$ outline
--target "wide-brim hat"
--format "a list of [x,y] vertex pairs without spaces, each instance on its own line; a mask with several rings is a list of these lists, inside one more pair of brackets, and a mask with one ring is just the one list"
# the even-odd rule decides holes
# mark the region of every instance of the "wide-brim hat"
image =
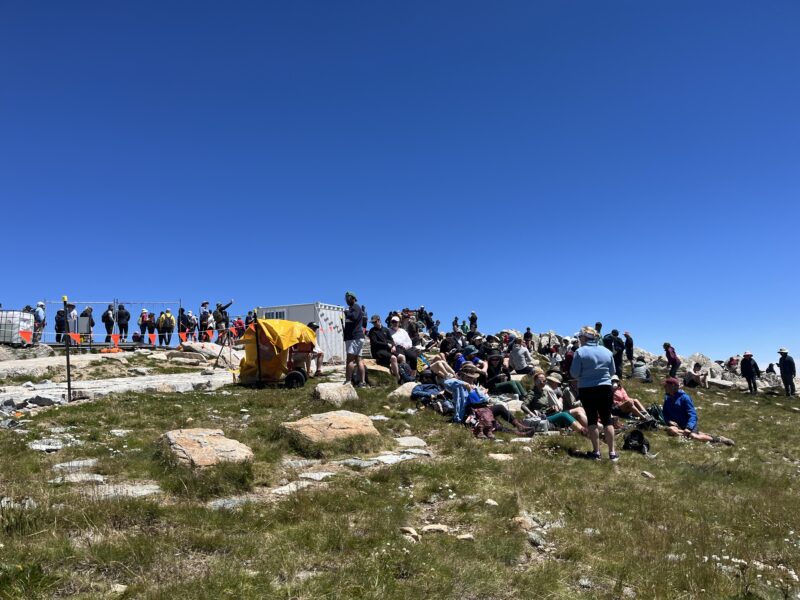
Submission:
[[552,381],[560,385],[563,381],[561,375],[557,373],[552,373],[546,376],[546,380]]
[[463,365],[459,371],[459,375],[466,375],[472,377],[478,377],[481,373],[480,369],[472,363],[468,362]]
[[615,375],[614,374],[611,378],[611,381],[614,382],[614,381],[619,382],[620,380],[619,376]]
[[778,351],[779,354],[784,354],[784,353],[788,354],[788,349],[784,348],[780,348]]
[[749,356],[753,356],[753,353],[749,351],[747,351],[743,353],[743,355],[744,357]]
[[462,352],[465,356],[478,353],[478,349],[475,346],[471,345],[467,345],[463,350]]

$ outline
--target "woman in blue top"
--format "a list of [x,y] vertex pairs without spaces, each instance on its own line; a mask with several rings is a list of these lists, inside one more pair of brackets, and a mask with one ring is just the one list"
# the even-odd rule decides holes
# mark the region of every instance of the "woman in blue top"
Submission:
[[613,355],[608,349],[598,343],[598,332],[593,328],[585,325],[578,335],[581,347],[575,351],[570,370],[571,377],[578,380],[579,398],[587,414],[589,434],[593,449],[585,455],[587,459],[601,460],[598,424],[598,417],[604,429],[605,440],[609,448],[609,459],[615,463],[620,459],[614,448],[614,431],[611,410],[613,403],[613,392],[611,378],[615,373],[615,365]]

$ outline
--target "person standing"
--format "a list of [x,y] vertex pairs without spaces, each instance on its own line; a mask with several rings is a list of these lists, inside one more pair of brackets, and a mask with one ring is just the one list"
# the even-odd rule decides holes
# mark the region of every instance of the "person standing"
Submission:
[[469,316],[469,322],[470,330],[477,330],[478,322],[478,317],[475,311],[471,311],[470,315]]
[[105,343],[107,344],[111,343],[111,335],[113,332],[115,322],[114,313],[114,308],[113,304],[109,304],[107,310],[103,314],[101,320],[104,325],[106,332]]
[[146,339],[146,335],[148,331],[149,316],[149,312],[146,308],[142,308],[140,315],[137,321],[140,330],[140,334],[144,343]]
[[67,318],[64,309],[60,309],[56,312],[55,319],[55,343],[61,343],[63,339],[66,328],[66,320]]
[[41,338],[44,329],[46,325],[46,315],[44,302],[39,301],[33,312],[34,318],[34,323],[33,344],[38,344]]
[[617,329],[613,329],[610,334],[607,334],[603,339],[603,345],[612,352],[614,358],[615,368],[615,372],[618,377],[622,378],[623,354],[625,347],[625,343],[619,336],[619,332]]
[[169,308],[160,315],[158,326],[160,343],[164,343],[162,344],[168,347],[171,343],[171,338],[175,328],[175,319]]
[[345,319],[343,335],[346,347],[346,377],[345,384],[352,381],[354,369],[358,371],[359,379],[356,387],[366,387],[366,370],[361,358],[364,340],[364,331],[362,326],[363,314],[361,306],[357,304],[357,299],[354,293],[348,291],[345,295],[345,300],[348,307],[344,312]]
[[677,371],[681,364],[681,362],[673,346],[669,342],[665,342],[663,346],[667,360],[668,366],[670,367],[669,374],[670,379],[676,376]]
[[744,353],[743,357],[740,364],[741,374],[746,380],[748,384],[749,392],[754,395],[757,394],[758,389],[756,379],[761,377],[761,372],[757,363],[753,358],[753,353],[748,351]]
[[613,354],[606,348],[598,344],[598,332],[593,328],[585,325],[579,332],[578,337],[581,347],[575,351],[569,375],[578,381],[579,397],[587,416],[589,435],[593,451],[586,453],[585,457],[592,460],[601,460],[598,424],[598,418],[604,430],[605,440],[609,449],[609,459],[613,462],[619,461],[619,456],[615,451],[614,427],[612,419],[613,391],[611,378],[615,371]]
[[81,312],[80,317],[87,318],[87,325],[88,333],[84,333],[80,336],[83,342],[87,341],[91,342],[93,338],[93,327],[95,326],[95,322],[93,316],[93,307],[87,307]]
[[631,367],[631,372],[633,372],[634,360],[634,342],[630,332],[626,331],[623,335],[624,335],[624,349],[626,357],[630,363]]
[[778,351],[781,356],[778,362],[781,378],[785,388],[786,396],[793,396],[796,392],[794,380],[796,373],[796,369],[794,360],[788,353],[788,349],[782,348]]
[[128,331],[129,329],[130,313],[123,304],[119,304],[117,312],[117,324],[122,343],[123,342],[127,342]]

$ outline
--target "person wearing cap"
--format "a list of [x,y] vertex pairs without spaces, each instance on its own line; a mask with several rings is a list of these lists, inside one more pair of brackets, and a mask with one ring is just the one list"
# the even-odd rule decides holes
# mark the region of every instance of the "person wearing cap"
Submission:
[[598,332],[593,328],[585,325],[577,335],[581,345],[575,353],[570,370],[570,376],[578,380],[579,396],[587,417],[590,438],[592,445],[592,451],[585,454],[586,459],[601,460],[598,424],[598,419],[604,430],[605,440],[609,449],[609,459],[613,462],[619,461],[619,456],[615,451],[615,441],[612,417],[613,393],[611,377],[616,371],[612,353],[602,345],[598,345]]
[[[539,412],[552,425],[557,428],[571,428],[583,435],[587,435],[587,429],[581,421],[569,412],[564,411],[561,388],[562,378],[558,373],[551,373],[546,376],[540,372],[534,375],[533,400],[529,403],[529,408]],[[581,418],[585,422],[586,416],[581,409],[576,409]]]
[[376,314],[370,318],[372,326],[368,333],[371,352],[378,365],[389,368],[394,378],[398,377],[397,348],[392,336],[392,331],[388,328],[382,325],[380,316]]
[[352,381],[354,371],[358,373],[358,380],[357,387],[366,387],[366,369],[361,357],[364,340],[364,332],[362,324],[364,316],[361,306],[357,303],[357,299],[354,293],[347,291],[344,297],[348,307],[344,312],[344,339],[346,347],[346,375],[345,384]]
[[44,329],[46,325],[46,321],[45,302],[38,301],[36,307],[33,312],[34,318],[33,344],[37,344],[41,338]]
[[187,322],[187,339],[191,339],[193,341],[197,341],[197,331],[199,326],[197,316],[192,313],[194,312],[190,310],[186,312]]
[[681,364],[680,358],[679,358],[675,349],[669,342],[665,342],[663,346],[667,360],[668,365],[670,368],[669,373],[669,377],[675,378],[677,371]]
[[784,347],[778,350],[781,357],[778,362],[781,378],[785,388],[786,396],[793,396],[796,392],[794,380],[796,376],[796,369],[794,360],[789,354],[789,350]]
[[147,333],[149,317],[149,313],[146,308],[142,308],[140,315],[137,320],[137,323],[140,329],[140,334],[142,339],[145,340],[145,334]]
[[734,441],[722,436],[713,436],[699,430],[696,411],[692,399],[680,386],[680,381],[673,377],[668,377],[663,382],[665,393],[662,410],[664,419],[667,424],[667,435],[688,438],[696,441],[718,443],[729,445],[735,445]]
[[740,369],[741,375],[747,380],[749,392],[753,395],[757,394],[758,390],[757,383],[757,378],[761,378],[761,372],[759,367],[753,356],[752,352],[746,351],[740,363]]
[[621,382],[620,377],[615,374],[611,379],[614,392],[613,400],[614,405],[612,410],[621,416],[634,415],[644,420],[651,420],[652,418],[639,400],[634,398],[629,397]]

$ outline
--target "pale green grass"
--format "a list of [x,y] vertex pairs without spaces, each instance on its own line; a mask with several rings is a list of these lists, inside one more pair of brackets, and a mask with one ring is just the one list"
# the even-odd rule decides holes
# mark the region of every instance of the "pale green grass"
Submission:
[[[648,433],[656,460],[625,452],[619,464],[583,462],[568,456],[567,449],[587,449],[587,441],[574,435],[535,439],[530,454],[519,444],[482,442],[434,413],[402,414],[412,404],[387,401],[388,387],[359,392],[361,399],[343,407],[366,414],[384,413],[392,420],[375,424],[384,436],[381,442],[324,448],[298,445],[280,433],[279,423],[328,409],[310,398],[311,387],[296,391],[229,388],[230,394],[128,395],[46,412],[35,417],[27,436],[0,430],[0,488],[4,496],[35,499],[38,509],[2,511],[0,524],[0,598],[105,598],[114,582],[129,585],[125,598],[342,598],[399,599],[620,598],[635,592],[638,598],[794,598],[800,589],[778,565],[800,571],[799,414],[789,408],[799,402],[776,396],[752,398],[738,393],[694,392],[702,430],[734,437],[739,445],[733,448],[679,442],[660,433]],[[302,453],[327,459],[369,454],[392,447],[390,438],[408,430],[429,440],[436,458],[338,476],[325,486],[276,503],[253,504],[232,512],[207,510],[206,499],[279,483],[288,473],[280,467],[281,457]],[[218,427],[255,450],[253,467],[213,470],[199,475],[173,464],[160,449],[158,439],[166,430],[183,427]],[[49,484],[52,463],[87,457],[100,458],[98,471],[114,480],[156,479],[167,492],[161,499],[90,502],[78,494],[76,486]],[[512,521],[523,509],[561,523],[543,534],[555,551],[547,556],[534,549]],[[32,452],[24,444],[54,426],[66,426],[86,444],[49,455]],[[427,522],[448,524],[456,533],[473,533],[475,541],[458,541],[454,535],[427,535],[416,545],[401,537],[400,526],[422,527]],[[646,404],[662,401],[656,385],[631,385],[628,391]],[[499,463],[487,457],[490,452],[512,453],[514,462]],[[125,439],[107,433],[118,428],[133,430]],[[247,408],[252,416],[245,426],[239,409]],[[591,590],[580,586],[581,577],[591,581]],[[738,567],[731,559],[747,561],[748,567]]]

